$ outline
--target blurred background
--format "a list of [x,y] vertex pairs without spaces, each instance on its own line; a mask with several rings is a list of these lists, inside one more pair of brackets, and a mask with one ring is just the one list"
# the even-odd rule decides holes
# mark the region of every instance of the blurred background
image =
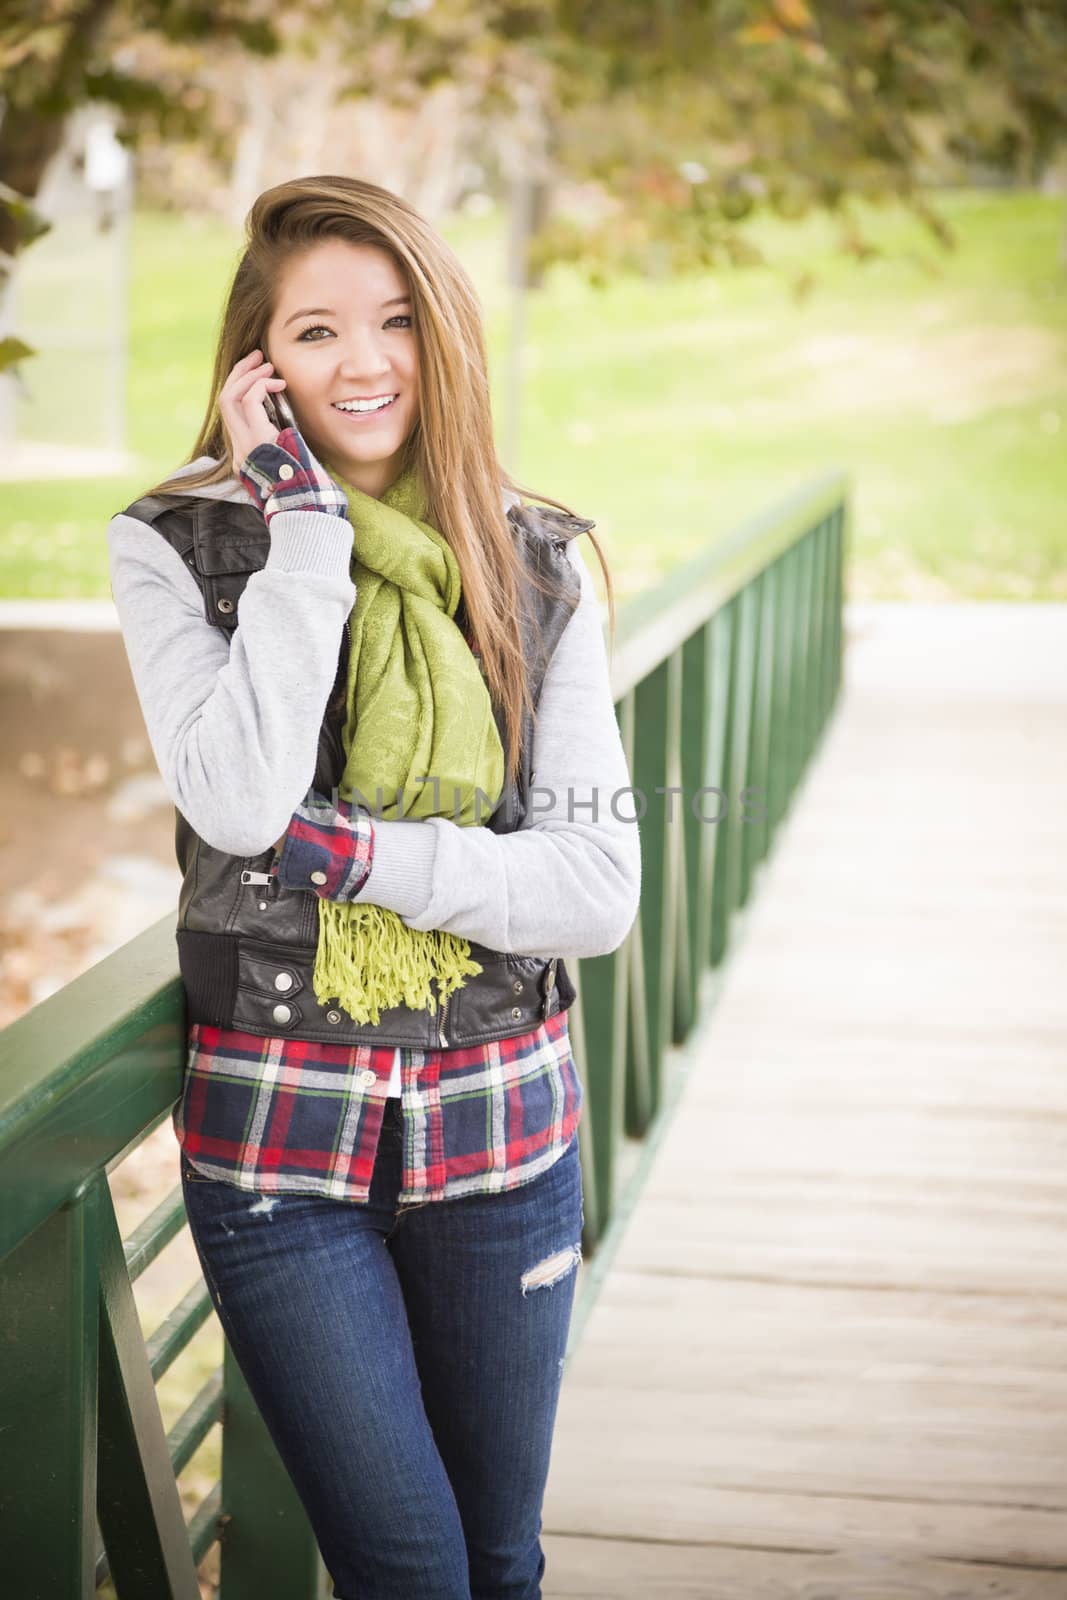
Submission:
[[[476,280],[485,309],[501,456],[522,481],[597,519],[623,599],[827,466],[853,474],[849,600],[1067,600],[1067,362],[1067,14],[1060,3],[720,0],[719,4],[471,3],[467,0],[305,0],[284,9],[238,0],[220,6],[48,0],[8,11],[0,38],[0,244],[7,250],[0,328],[0,658],[5,750],[0,866],[7,885],[0,1007],[8,1020],[169,905],[175,882],[167,804],[129,698],[109,597],[104,530],[111,515],[188,456],[205,406],[214,338],[249,204],[260,190],[298,172],[353,172],[402,192],[449,238]],[[42,653],[19,630],[54,623],[62,634]],[[44,806],[50,822],[47,853],[32,836]]]
[[[6,7],[0,33],[0,714],[6,759],[0,781],[0,1020],[8,1023],[174,906],[173,810],[145,740],[110,602],[105,531],[109,518],[188,456],[205,406],[217,324],[251,200],[264,188],[298,173],[354,173],[402,193],[449,239],[476,281],[485,311],[501,457],[522,482],[596,519],[625,604],[690,556],[826,469],[844,468],[853,479],[847,603],[1067,602],[1067,11],[1061,1],[817,0],[565,3],[561,0],[293,0],[288,4],[42,0]],[[124,1164],[122,1199],[135,1209],[154,1192],[152,1139]],[[151,1326],[151,1273],[139,1283]]]

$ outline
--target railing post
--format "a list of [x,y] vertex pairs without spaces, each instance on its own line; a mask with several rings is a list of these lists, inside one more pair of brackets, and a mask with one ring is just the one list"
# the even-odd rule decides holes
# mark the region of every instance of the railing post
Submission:
[[614,954],[583,958],[574,975],[579,994],[569,1014],[573,1050],[581,1061],[584,1101],[579,1129],[583,1142],[584,1173],[587,1179],[585,1197],[585,1232],[588,1249],[594,1248],[613,1209],[614,1187],[614,1157],[623,1136],[627,1048],[627,1024],[631,943],[629,939]]
[[713,894],[717,848],[723,825],[723,792],[710,796],[702,791],[723,791],[733,614],[728,609],[713,616],[685,642],[683,653],[682,774],[684,805],[685,920],[679,925],[679,938],[687,941],[688,957],[684,990],[679,982],[676,998],[675,1043],[686,1038],[694,1020],[701,978],[709,963],[712,934]]
[[641,825],[642,849],[642,891],[639,915],[644,953],[652,1083],[652,1114],[661,1102],[663,1054],[673,1034],[673,996],[676,932],[675,908],[681,834],[675,824],[667,822],[671,795],[657,794],[655,789],[679,784],[679,764],[682,666],[680,652],[674,652],[638,685],[636,695],[633,781],[647,808]]
[[4,1591],[23,1600],[91,1600],[96,1591],[97,1326],[98,1322],[97,1229],[98,1183],[92,1180],[71,1201],[53,1213],[0,1262],[0,1299],[4,1328],[4,1358],[0,1366],[0,1568]]
[[644,942],[641,919],[639,914],[629,936],[629,987],[624,1120],[627,1136],[641,1137],[653,1119],[653,1102],[650,1033],[647,997],[648,993],[644,959]]
[[803,540],[786,553],[785,564],[789,626],[786,668],[786,688],[783,751],[784,780],[783,797],[783,814],[787,811],[792,800],[803,761],[803,674],[805,618],[803,604]]
[[803,649],[801,675],[800,758],[797,775],[799,780],[811,757],[817,731],[814,689],[819,646],[816,610],[817,583],[816,576],[817,529],[812,529],[805,536],[801,544],[802,567],[801,608]]
[[728,919],[726,903],[726,866],[730,809],[732,732],[734,720],[734,690],[739,628],[739,606],[736,598],[717,615],[716,624],[720,636],[714,671],[720,687],[722,726],[721,750],[714,782],[720,790],[718,819],[714,828],[714,849],[711,865],[712,878],[708,954],[710,966],[719,965],[725,951]]
[[756,614],[752,586],[747,586],[729,605],[733,616],[727,743],[723,786],[726,791],[726,813],[718,839],[713,908],[712,961],[720,963],[728,944],[730,923],[734,912],[742,903],[742,859],[743,843],[741,790],[747,781],[756,641]]
[[711,675],[710,671],[711,641],[710,625],[705,624],[695,631],[682,646],[681,774],[682,894],[680,898],[678,942],[688,955],[684,964],[679,963],[675,993],[674,1041],[684,1039],[693,1023],[701,973],[704,944],[701,934],[710,907],[707,884],[702,871],[705,825],[700,822],[699,808],[702,797],[697,792],[706,784],[707,748],[710,730]]
[[834,640],[833,599],[833,562],[834,514],[830,513],[820,528],[820,560],[819,583],[820,621],[819,667],[817,693],[819,726],[821,730],[828,719],[832,704],[832,672]]
[[761,822],[747,814],[757,810],[761,802],[750,799],[749,791],[762,783],[761,758],[761,684],[765,675],[762,657],[766,649],[767,637],[764,630],[767,620],[766,590],[767,574],[764,570],[746,589],[751,613],[750,629],[750,680],[747,701],[747,735],[742,782],[734,782],[738,815],[735,842],[738,858],[738,904],[742,906],[749,901]]
[[[652,1118],[652,1091],[641,920],[638,915],[625,943],[625,960],[616,969],[617,990],[612,1022],[619,1031],[613,1038],[613,1047],[617,1048],[620,1080],[612,1086],[619,1099],[619,1133],[642,1133]],[[628,770],[634,775],[636,712],[636,691],[630,690],[617,704],[617,719]],[[643,880],[648,849],[643,834],[639,832]],[[614,1202],[614,1175],[600,1192]],[[611,1210],[598,1216],[598,1227],[607,1222]],[[596,1044],[584,1057],[587,1062],[596,1051]],[[613,1169],[615,1149],[607,1160]],[[639,814],[641,807],[634,805],[635,814]]]
[[832,596],[831,607],[833,620],[832,677],[831,704],[841,688],[843,673],[843,631],[844,575],[851,533],[851,503],[846,499],[836,510],[833,520]]
[[100,1250],[100,1319],[98,1512],[112,1577],[119,1600],[199,1600],[199,1586],[151,1370],[106,1177],[101,1173],[96,1180],[101,1187],[98,1214]]
[[275,1595],[286,1600],[325,1600],[325,1572],[308,1518],[227,1341],[224,1348],[224,1409],[222,1475],[222,1502],[226,1509],[221,1536],[220,1600],[262,1600]]
[[775,563],[777,578],[777,611],[774,654],[775,662],[769,781],[770,787],[769,823],[772,837],[788,808],[792,762],[791,695],[791,675],[795,621],[793,604],[795,551],[791,549],[783,553]]
[[590,1255],[601,1235],[600,1191],[596,1169],[596,1129],[602,1109],[598,1092],[592,1087],[600,1061],[600,1052],[595,1050],[591,1056],[587,1049],[584,1024],[584,992],[587,984],[581,974],[581,962],[572,961],[570,969],[577,993],[568,1012],[568,1032],[571,1051],[583,1083],[583,1105],[578,1127],[579,1150],[582,1173],[583,1207],[582,1248]]
[[809,756],[821,738],[824,727],[824,669],[827,653],[825,598],[826,544],[827,524],[824,519],[812,533],[812,585],[811,618],[812,657],[808,698],[808,741]]

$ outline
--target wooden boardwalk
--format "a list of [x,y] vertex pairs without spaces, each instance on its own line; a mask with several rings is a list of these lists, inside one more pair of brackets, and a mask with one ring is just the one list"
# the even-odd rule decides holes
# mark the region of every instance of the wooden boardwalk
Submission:
[[716,1007],[673,1070],[684,1073],[676,1108],[565,1376],[545,1514],[546,1600],[1063,1600],[1067,1597],[1067,606],[849,606],[843,701],[756,886]]

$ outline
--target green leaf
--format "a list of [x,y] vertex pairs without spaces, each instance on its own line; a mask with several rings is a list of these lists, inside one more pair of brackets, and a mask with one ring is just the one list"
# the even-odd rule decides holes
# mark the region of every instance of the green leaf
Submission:
[[30,244],[51,230],[52,224],[32,205],[31,201],[7,185],[0,182],[0,206],[13,217],[15,228],[15,251],[26,248]]
[[7,372],[29,357],[37,354],[36,350],[15,336],[0,337],[0,372]]

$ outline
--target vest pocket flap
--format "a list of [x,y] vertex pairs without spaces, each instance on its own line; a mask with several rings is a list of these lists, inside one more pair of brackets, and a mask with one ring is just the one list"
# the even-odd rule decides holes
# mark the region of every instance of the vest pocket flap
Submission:
[[210,532],[205,533],[198,527],[194,535],[193,546],[199,571],[207,576],[222,574],[247,574],[264,567],[270,546],[269,539],[265,529],[263,538],[253,537],[219,536]]
[[208,502],[198,509],[193,528],[193,543],[198,571],[207,576],[248,574],[263,567],[270,549],[270,533],[258,511],[251,507],[229,505],[225,502]]
[[246,940],[241,953],[239,980],[241,987],[269,996],[279,1001],[295,995],[305,987],[304,977],[301,969],[307,958],[308,951],[279,946],[277,954],[261,945],[254,951]]
[[223,502],[208,503],[197,509],[193,527],[193,560],[202,583],[207,621],[230,631],[237,626],[237,603],[250,575],[264,567],[270,547],[269,531],[254,508],[227,506]]

